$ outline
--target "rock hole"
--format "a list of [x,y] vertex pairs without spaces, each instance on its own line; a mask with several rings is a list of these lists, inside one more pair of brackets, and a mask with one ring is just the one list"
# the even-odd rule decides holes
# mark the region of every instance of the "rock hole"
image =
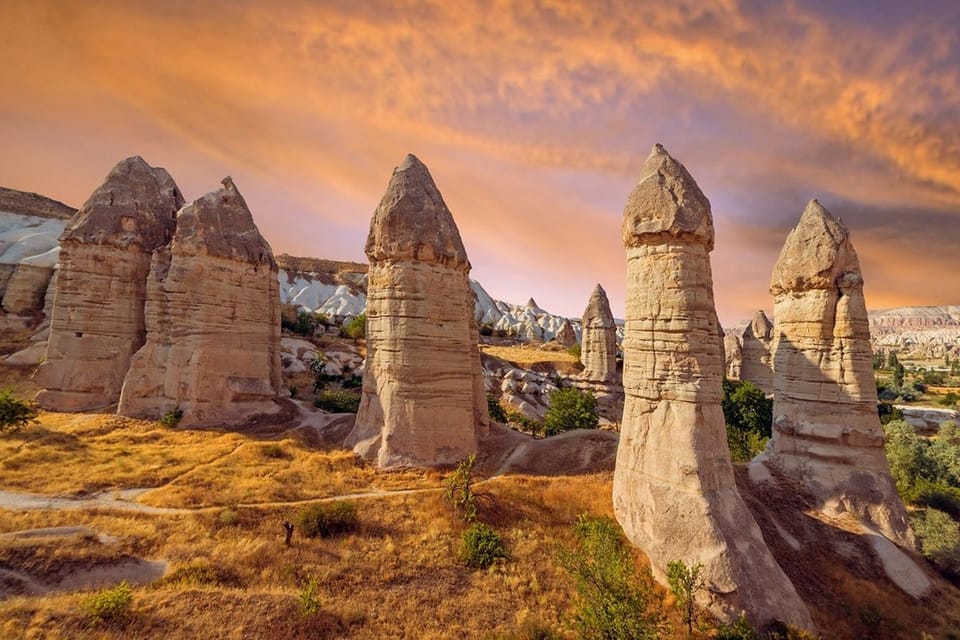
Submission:
[[75,337],[77,337],[79,338],[83,336],[83,332],[79,331],[75,332]]

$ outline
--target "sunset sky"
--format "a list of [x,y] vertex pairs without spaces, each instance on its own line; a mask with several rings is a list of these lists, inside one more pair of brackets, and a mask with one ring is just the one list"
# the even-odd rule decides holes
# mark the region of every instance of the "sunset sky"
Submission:
[[868,306],[875,309],[908,304],[960,304],[960,2],[864,0],[669,2],[397,1],[287,2],[0,0],[0,185],[37,192],[79,207],[117,161],[134,154],[171,171],[188,200],[218,188],[221,177],[231,174],[276,253],[361,261],[369,221],[395,166],[411,151],[429,167],[460,228],[476,277],[494,297],[521,304],[531,296],[550,311],[579,317],[596,281],[608,290],[615,315],[623,316],[625,260],[620,234],[621,210],[652,144],[659,141],[688,168],[712,203],[717,237],[712,259],[717,307],[724,325],[773,307],[766,287],[781,244],[809,198],[816,197],[849,225],[864,271]]

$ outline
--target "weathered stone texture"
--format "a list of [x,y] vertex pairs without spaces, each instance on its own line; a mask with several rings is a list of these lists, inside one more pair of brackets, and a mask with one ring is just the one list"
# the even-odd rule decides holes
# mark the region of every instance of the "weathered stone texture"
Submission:
[[791,583],[772,556],[735,486],[721,407],[723,363],[718,323],[714,306],[709,252],[715,242],[709,202],[684,167],[656,144],[624,209],[623,236],[628,258],[627,299],[624,356],[625,406],[613,486],[614,511],[628,538],[648,554],[656,578],[664,582],[667,563],[678,558],[689,564],[701,561],[707,585],[697,599],[721,619],[732,620],[742,611],[756,625],[775,618],[811,628],[811,616]]
[[361,456],[377,461],[379,467],[452,465],[477,451],[478,439],[489,428],[478,346],[478,333],[474,313],[475,299],[469,284],[470,265],[453,217],[424,165],[410,154],[396,170],[372,220],[365,251],[370,260],[367,306],[367,355],[361,404],[349,442]]
[[42,390],[37,397],[38,403],[46,409],[74,411],[104,407],[117,401],[132,354],[143,344],[145,338],[144,305],[152,252],[170,239],[183,198],[169,174],[163,169],[151,167],[139,157],[131,157],[118,164],[72,219],[61,237],[60,263],[47,354],[35,377]]
[[741,355],[740,380],[749,381],[768,394],[773,394],[773,356],[772,352],[773,340],[773,325],[762,310],[758,310],[751,321],[744,329],[740,339]]
[[806,207],[796,228],[789,234],[772,275],[770,290],[775,299],[774,422],[773,436],[764,455],[753,464],[773,464],[801,482],[818,499],[823,510],[831,515],[851,514],[899,544],[912,548],[915,539],[908,525],[905,510],[892,481],[883,446],[884,436],[876,410],[877,400],[867,315],[863,295],[863,277],[847,228],[814,199]]
[[582,379],[597,382],[620,384],[620,378],[616,364],[617,346],[616,326],[607,296],[601,285],[597,283],[582,317],[582,330],[581,361],[585,367],[580,376]]
[[224,188],[203,197],[184,207],[177,216],[177,227],[171,245],[155,251],[147,285],[145,312],[147,336],[145,344],[132,358],[120,399],[119,414],[157,419],[178,406],[183,412],[181,426],[238,424],[256,415],[277,413],[279,406],[273,401],[281,394],[278,271],[270,246],[260,234],[245,201],[228,177]]

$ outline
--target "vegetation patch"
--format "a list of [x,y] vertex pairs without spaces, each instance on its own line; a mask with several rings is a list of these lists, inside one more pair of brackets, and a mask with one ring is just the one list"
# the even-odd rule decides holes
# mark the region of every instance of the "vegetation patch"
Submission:
[[33,403],[21,401],[13,395],[12,389],[0,391],[0,433],[8,431],[16,431],[32,423],[37,423],[38,409]]
[[324,411],[332,413],[357,413],[360,402],[360,395],[354,392],[343,390],[323,390],[319,392],[314,401],[314,406]]
[[495,530],[482,523],[474,523],[462,535],[460,553],[461,560],[468,566],[473,568],[486,569],[495,563],[508,557],[502,538]]
[[562,388],[550,393],[549,407],[544,416],[544,434],[549,437],[569,430],[597,428],[599,421],[596,399],[592,393],[574,388]]
[[356,503],[337,500],[331,502],[317,503],[304,508],[297,514],[296,521],[297,528],[302,535],[309,538],[320,537],[329,537],[354,531],[357,527],[359,522]]
[[101,622],[115,620],[127,616],[133,604],[133,594],[125,580],[113,587],[101,590],[86,601],[84,607],[92,622]]

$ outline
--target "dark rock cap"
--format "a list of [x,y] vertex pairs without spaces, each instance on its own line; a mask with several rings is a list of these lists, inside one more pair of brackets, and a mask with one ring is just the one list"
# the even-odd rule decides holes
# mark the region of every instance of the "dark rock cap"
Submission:
[[103,184],[98,187],[70,221],[60,238],[61,242],[121,246],[137,245],[150,252],[168,242],[176,222],[176,213],[184,202],[182,194],[171,176],[164,169],[151,167],[140,156],[133,156],[120,162],[111,170]]
[[460,269],[469,270],[470,266],[457,226],[426,166],[412,154],[408,154],[402,164],[395,169],[385,193],[373,216],[365,248],[366,255],[371,262],[387,260],[413,260],[446,265]]
[[625,246],[630,247],[646,244],[657,244],[672,239],[693,244],[703,244],[711,251],[714,243],[714,233],[710,203],[683,165],[673,158],[662,145],[656,143],[647,159],[636,186],[629,196],[624,209],[622,231]]
[[862,286],[862,278],[857,255],[850,240],[846,226],[814,198],[806,206],[798,224],[788,235],[772,274],[770,289],[771,294],[776,295],[786,292],[800,292],[815,289],[830,289],[836,287],[843,289]]
[[277,268],[270,245],[262,236],[245,201],[229,176],[222,180],[223,188],[207,194],[182,208],[177,217],[177,225],[171,250],[174,254],[187,255],[208,255],[253,264],[269,264],[273,270]]

